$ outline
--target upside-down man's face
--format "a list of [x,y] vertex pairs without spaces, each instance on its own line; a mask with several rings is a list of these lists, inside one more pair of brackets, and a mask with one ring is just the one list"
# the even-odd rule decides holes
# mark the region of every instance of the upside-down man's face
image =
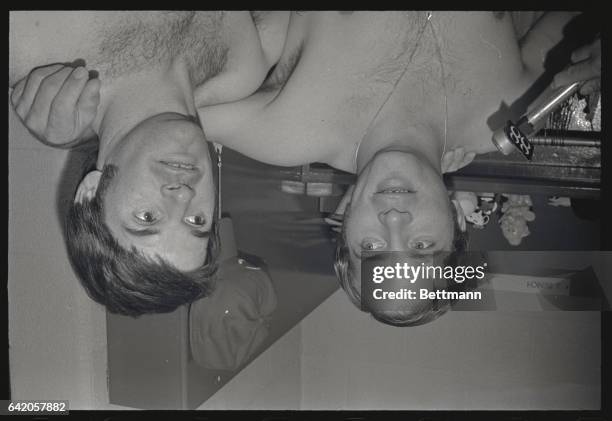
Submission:
[[110,158],[110,162],[118,167],[118,173],[112,181],[104,198],[105,221],[113,235],[124,248],[134,247],[143,254],[154,258],[159,257],[183,271],[193,270],[203,265],[205,261],[216,199],[208,148],[202,128],[193,120],[177,113],[163,113],[144,121],[130,132]]

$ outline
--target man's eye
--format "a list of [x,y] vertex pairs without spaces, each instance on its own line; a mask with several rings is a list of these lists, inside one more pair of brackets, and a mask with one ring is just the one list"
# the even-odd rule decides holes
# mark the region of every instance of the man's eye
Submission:
[[154,213],[150,211],[139,211],[141,212],[136,212],[134,215],[139,222],[145,224],[152,224],[157,221],[157,219]]
[[204,217],[200,215],[196,215],[192,216],[188,216],[184,218],[184,219],[187,224],[200,227],[205,225],[206,221]]
[[430,241],[424,240],[419,240],[411,243],[411,248],[418,250],[423,250],[428,249],[432,247],[434,243]]
[[370,251],[377,250],[384,248],[385,244],[383,241],[367,239],[362,242],[362,249],[366,251]]

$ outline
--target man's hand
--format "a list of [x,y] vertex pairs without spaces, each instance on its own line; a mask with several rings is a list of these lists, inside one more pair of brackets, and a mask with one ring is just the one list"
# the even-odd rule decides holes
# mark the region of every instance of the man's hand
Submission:
[[41,142],[54,146],[66,147],[71,146],[78,142],[95,136],[92,126],[100,99],[100,82],[97,78],[89,79],[87,70],[83,67],[73,67],[60,64],[55,64],[37,68],[31,71],[29,75],[16,84],[11,95],[11,102],[17,113],[25,125]]
[[586,81],[579,90],[581,94],[586,95],[600,90],[601,66],[601,41],[599,38],[591,44],[578,49],[572,53],[571,58],[572,64],[555,76],[552,86],[554,88],[565,86],[578,81]]

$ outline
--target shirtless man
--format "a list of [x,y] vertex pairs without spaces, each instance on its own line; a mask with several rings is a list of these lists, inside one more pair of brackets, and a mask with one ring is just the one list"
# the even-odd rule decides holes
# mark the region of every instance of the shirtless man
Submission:
[[[86,174],[79,186],[67,222],[67,247],[73,267],[90,296],[112,311],[130,315],[170,311],[209,292],[218,244],[215,216],[215,192],[206,137],[198,121],[196,102],[200,105],[243,98],[257,89],[281,51],[289,13],[266,12],[258,15],[247,12],[97,12],[11,12],[10,20],[9,85],[15,87],[10,97],[17,113],[32,132],[47,143],[56,146],[70,146],[94,133],[100,138],[96,169]],[[80,58],[100,76],[89,80],[83,66],[50,65],[28,72],[39,64],[72,62]],[[38,87],[59,85],[59,89],[52,92]]]
[[[488,152],[494,149],[490,140],[493,128],[487,125],[487,120],[503,102],[510,104],[523,94],[544,71],[545,53],[561,39],[563,26],[576,14],[560,13],[527,16],[527,25],[521,25],[509,14],[450,12],[294,12],[291,16],[282,54],[273,71],[254,94],[239,101],[196,104],[208,138],[261,161],[278,165],[298,165],[307,162],[322,162],[359,175],[345,215],[344,231],[338,249],[337,271],[342,285],[355,304],[359,306],[359,257],[362,249],[412,251],[418,254],[454,249],[459,237],[454,222],[459,216],[449,201],[441,176],[444,169],[456,169],[468,163],[476,153]],[[442,312],[406,310],[382,321],[403,325],[424,323]],[[586,79],[594,76],[596,49],[578,51],[574,61],[588,61],[587,73],[560,74],[559,84],[569,83],[569,79]]]
[[[363,12],[345,13],[312,12],[292,15],[284,51],[273,73],[256,93],[243,100],[200,109],[200,116],[210,138],[256,159],[279,165],[296,165],[306,162],[324,162],[336,168],[359,175],[346,207],[343,233],[338,244],[336,270],[342,286],[356,306],[360,307],[360,255],[362,250],[394,250],[414,253],[416,263],[420,254],[454,250],[464,244],[454,221],[462,217],[460,209],[451,204],[441,176],[444,169],[457,169],[466,164],[477,154],[496,150],[491,141],[493,129],[487,122],[503,103],[511,104],[525,93],[544,72],[546,53],[562,39],[564,27],[577,13],[532,14],[443,12]],[[432,302],[429,306],[409,303],[402,308],[385,314],[373,314],[381,321],[395,325],[415,325],[433,320],[449,307]],[[597,44],[577,51],[572,58],[578,64],[554,79],[559,86],[597,76],[600,66]],[[445,163],[443,157],[450,151],[459,151],[449,158],[454,164]],[[593,88],[587,84],[582,92]]]
[[[257,92],[244,100],[199,109],[202,122],[212,140],[220,142],[256,159],[278,165],[298,165],[305,162],[321,162],[358,175],[357,183],[348,195],[342,235],[338,244],[336,270],[342,286],[356,306],[360,307],[360,256],[362,250],[387,250],[411,252],[419,263],[419,255],[454,250],[465,244],[455,222],[462,217],[460,208],[452,205],[441,176],[445,169],[456,169],[470,162],[474,155],[496,150],[491,141],[493,129],[487,122],[503,103],[511,104],[525,93],[544,72],[545,55],[562,39],[564,27],[577,13],[557,12],[545,14],[539,13],[437,12],[365,12],[343,13],[317,12],[292,14],[284,50],[274,71]],[[400,326],[421,324],[433,320],[449,307],[435,302],[427,306],[409,301],[404,307],[392,312],[372,315],[384,322]],[[597,43],[574,52],[572,59],[577,64],[555,78],[556,85],[561,86],[577,80],[593,79],[600,73],[600,47]],[[587,83],[582,90],[586,94],[593,86]],[[444,162],[450,151],[452,163]],[[515,119],[518,115],[506,115],[506,119]]]

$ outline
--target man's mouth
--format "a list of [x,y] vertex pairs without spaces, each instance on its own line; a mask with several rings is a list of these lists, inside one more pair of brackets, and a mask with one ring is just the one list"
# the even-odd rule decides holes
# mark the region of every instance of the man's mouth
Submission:
[[177,161],[158,161],[162,164],[169,167],[179,170],[196,171],[198,168],[194,165],[190,163],[183,162]]
[[414,191],[409,189],[403,188],[385,188],[387,189],[383,189],[376,192],[378,194],[398,194],[415,193]]
[[403,178],[397,177],[391,177],[381,181],[376,187],[376,194],[401,194],[416,193],[410,181]]

